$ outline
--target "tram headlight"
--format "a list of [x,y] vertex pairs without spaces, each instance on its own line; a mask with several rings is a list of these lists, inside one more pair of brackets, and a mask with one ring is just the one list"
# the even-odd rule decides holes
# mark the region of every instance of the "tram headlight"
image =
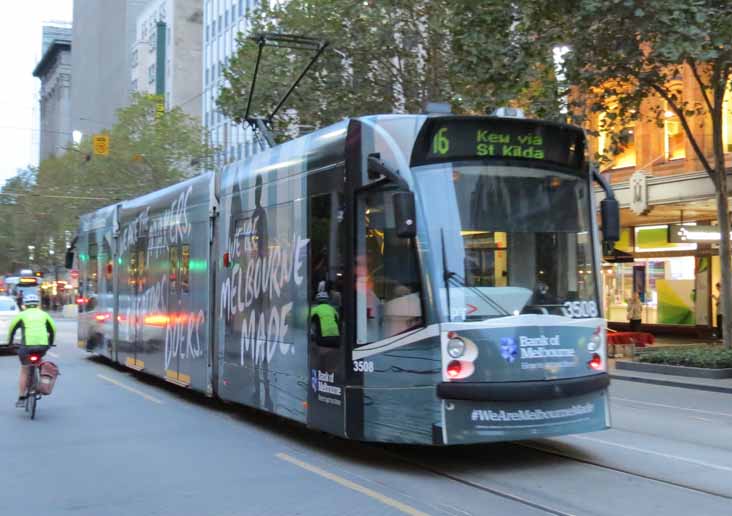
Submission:
[[460,339],[454,338],[450,338],[447,343],[447,352],[450,357],[454,358],[458,358],[464,355],[465,351],[465,343]]

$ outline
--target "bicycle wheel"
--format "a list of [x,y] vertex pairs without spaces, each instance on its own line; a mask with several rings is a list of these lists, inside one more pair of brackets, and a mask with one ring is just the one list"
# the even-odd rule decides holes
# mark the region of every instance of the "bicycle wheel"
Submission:
[[30,413],[30,417],[32,420],[35,418],[36,410],[37,399],[35,391],[34,390],[30,396],[29,395]]
[[25,406],[24,405],[25,412],[29,412],[30,408],[30,400],[32,391],[33,383],[33,371],[32,367],[29,369],[27,381],[26,393]]
[[38,398],[37,393],[38,377],[39,375],[37,366],[32,366],[30,374],[30,382],[28,400],[30,415],[31,419],[35,419],[37,400]]

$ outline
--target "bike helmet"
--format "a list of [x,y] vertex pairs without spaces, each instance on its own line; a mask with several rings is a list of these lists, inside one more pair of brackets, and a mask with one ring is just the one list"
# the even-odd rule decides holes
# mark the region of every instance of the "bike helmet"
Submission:
[[40,303],[39,297],[33,294],[28,294],[30,295],[25,296],[23,300],[23,304],[28,307],[33,306],[37,307]]

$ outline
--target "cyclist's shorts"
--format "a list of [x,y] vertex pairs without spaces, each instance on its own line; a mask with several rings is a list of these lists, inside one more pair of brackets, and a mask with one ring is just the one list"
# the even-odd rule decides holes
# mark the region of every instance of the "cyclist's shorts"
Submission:
[[30,365],[29,356],[34,353],[41,354],[39,355],[44,356],[47,351],[49,347],[47,346],[30,346],[22,345],[18,347],[18,356],[22,365]]

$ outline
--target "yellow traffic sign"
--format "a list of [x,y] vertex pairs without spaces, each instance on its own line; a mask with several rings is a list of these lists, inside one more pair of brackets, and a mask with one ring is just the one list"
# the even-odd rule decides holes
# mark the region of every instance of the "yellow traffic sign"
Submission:
[[95,155],[105,156],[109,156],[109,136],[105,134],[95,134],[93,137],[93,149]]
[[156,105],[156,119],[158,119],[162,117],[165,111],[165,105],[163,101],[159,100]]

